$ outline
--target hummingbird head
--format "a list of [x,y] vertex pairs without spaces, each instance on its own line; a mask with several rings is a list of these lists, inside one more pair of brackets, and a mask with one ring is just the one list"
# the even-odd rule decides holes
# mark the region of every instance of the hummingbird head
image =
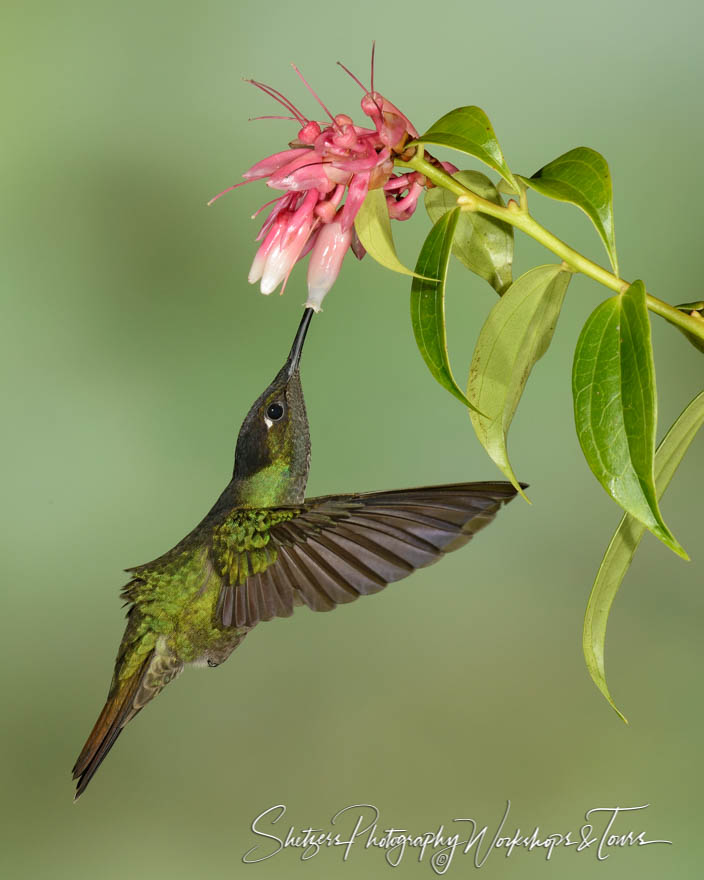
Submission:
[[306,308],[287,361],[269,386],[253,404],[240,429],[236,447],[233,481],[237,504],[243,507],[294,506],[303,502],[310,464],[310,443],[308,423],[299,371],[299,363],[304,341],[314,309]]

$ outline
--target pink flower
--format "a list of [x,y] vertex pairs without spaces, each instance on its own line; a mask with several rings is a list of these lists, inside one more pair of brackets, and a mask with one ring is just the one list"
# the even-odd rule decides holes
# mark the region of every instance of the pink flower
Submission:
[[317,201],[317,194],[311,191],[304,198],[301,205],[295,210],[282,210],[277,212],[266,236],[254,259],[248,278],[251,284],[261,279],[261,293],[270,294],[289,274],[294,264],[301,256],[310,238],[314,220],[313,211]]
[[339,273],[344,256],[352,241],[352,232],[350,228],[344,229],[341,222],[334,221],[323,226],[312,249],[307,278],[308,286],[308,298],[305,307],[312,307],[316,312],[320,310],[322,301],[332,286]]
[[[311,88],[294,65],[296,71],[331,120],[323,123],[306,118],[284,95],[257,81],[250,81],[285,107],[290,116],[278,117],[296,121],[300,127],[296,138],[287,149],[260,160],[244,173],[245,182],[266,179],[268,187],[284,193],[262,208],[272,207],[256,239],[261,242],[248,276],[250,283],[260,282],[261,293],[269,294],[283,282],[282,293],[294,264],[310,253],[308,277],[309,304],[317,310],[339,274],[343,258],[349,248],[361,259],[365,252],[354,231],[354,220],[369,190],[384,188],[391,219],[407,220],[413,213],[427,180],[418,173],[394,175],[394,158],[402,154],[406,143],[419,134],[406,116],[372,87],[374,55],[372,51],[372,85],[369,91],[345,68],[365,92],[360,106],[374,127],[357,126],[346,114],[332,115]],[[235,187],[230,187],[214,198],[211,202]]]

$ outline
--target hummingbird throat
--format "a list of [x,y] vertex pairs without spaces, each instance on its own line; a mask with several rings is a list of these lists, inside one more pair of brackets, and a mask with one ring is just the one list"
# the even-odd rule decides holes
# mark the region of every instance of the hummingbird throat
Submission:
[[302,503],[305,495],[305,487],[307,480],[307,474],[298,476],[292,475],[288,463],[278,460],[249,476],[234,481],[234,497],[236,506],[247,509],[255,509],[273,507],[294,507]]
[[295,507],[303,503],[310,465],[310,448],[309,429],[299,370],[299,361],[304,339],[313,311],[306,309],[288,359],[273,381],[254,403],[243,423],[237,441],[233,477],[230,487],[234,503],[241,508]]

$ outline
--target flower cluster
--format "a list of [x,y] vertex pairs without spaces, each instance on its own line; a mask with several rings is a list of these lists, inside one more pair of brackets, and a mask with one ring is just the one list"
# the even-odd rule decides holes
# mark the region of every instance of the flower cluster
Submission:
[[284,106],[291,115],[277,118],[291,119],[299,124],[300,130],[287,149],[259,161],[243,174],[246,182],[266,179],[270,189],[284,191],[282,195],[262,207],[258,213],[272,206],[257,238],[260,244],[248,275],[249,283],[260,282],[261,293],[268,294],[286,282],[295,263],[310,254],[308,273],[308,305],[318,310],[323,299],[337,278],[345,254],[350,248],[360,260],[366,253],[355,232],[354,220],[369,190],[383,187],[391,219],[406,220],[413,214],[427,179],[418,173],[394,175],[394,158],[402,154],[407,142],[419,134],[406,116],[373,88],[373,66],[371,89],[366,90],[360,106],[374,127],[357,126],[346,114],[331,115],[294,66],[303,81],[325,110],[330,121],[323,123],[308,119],[284,96],[270,87],[256,81],[252,82]]

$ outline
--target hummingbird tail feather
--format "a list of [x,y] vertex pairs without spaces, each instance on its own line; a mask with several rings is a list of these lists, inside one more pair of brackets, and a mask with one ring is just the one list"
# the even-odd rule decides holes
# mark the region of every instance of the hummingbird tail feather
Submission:
[[153,650],[132,676],[119,684],[110,694],[73,768],[73,778],[78,780],[75,800],[81,795],[127,723],[138,713],[143,704],[137,698],[154,655]]

